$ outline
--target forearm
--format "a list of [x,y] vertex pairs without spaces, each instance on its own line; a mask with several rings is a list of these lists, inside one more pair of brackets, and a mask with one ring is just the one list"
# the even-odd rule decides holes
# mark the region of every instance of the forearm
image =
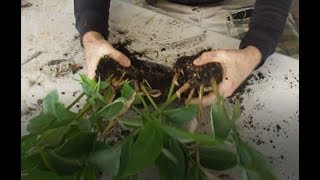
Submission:
[[82,45],[83,41],[83,38],[85,33],[92,31],[99,33],[105,38],[107,39],[108,35],[108,22],[109,14],[110,0],[74,0],[74,13],[76,21],[76,27],[80,35],[80,40]]
[[257,48],[262,54],[261,63],[256,67],[260,67],[269,56],[275,52],[277,45],[285,26],[289,11],[292,0],[256,0],[255,7],[252,15],[250,19],[249,30],[245,36],[242,40],[239,48],[242,49],[248,46],[253,46]]

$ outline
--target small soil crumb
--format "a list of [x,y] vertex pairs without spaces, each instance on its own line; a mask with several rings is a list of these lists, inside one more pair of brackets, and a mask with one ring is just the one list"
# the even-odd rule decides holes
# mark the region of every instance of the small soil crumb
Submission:
[[30,3],[27,3],[22,5],[21,4],[21,8],[25,8],[30,7],[34,4]]
[[258,76],[260,80],[263,79],[265,79],[265,76],[260,72],[258,72]]

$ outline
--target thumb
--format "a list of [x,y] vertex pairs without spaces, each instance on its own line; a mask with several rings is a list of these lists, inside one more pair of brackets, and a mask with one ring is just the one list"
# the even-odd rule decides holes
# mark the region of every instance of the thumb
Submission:
[[121,65],[125,67],[129,67],[131,64],[131,62],[128,57],[123,54],[119,51],[115,49],[114,48],[108,56],[116,61]]

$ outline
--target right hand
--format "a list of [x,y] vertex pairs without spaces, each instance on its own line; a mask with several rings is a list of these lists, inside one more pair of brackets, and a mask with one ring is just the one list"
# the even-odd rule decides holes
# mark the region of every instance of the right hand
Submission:
[[123,54],[119,51],[112,47],[112,45],[107,41],[104,38],[100,33],[92,31],[85,33],[83,37],[83,44],[85,53],[85,57],[87,66],[87,74],[90,79],[94,79],[95,77],[95,72],[99,62],[102,57],[106,56],[116,61],[121,65],[124,67],[128,67],[132,64],[128,57]]

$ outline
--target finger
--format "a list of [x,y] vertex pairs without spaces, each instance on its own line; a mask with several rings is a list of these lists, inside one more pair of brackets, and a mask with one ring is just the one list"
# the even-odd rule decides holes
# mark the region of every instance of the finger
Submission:
[[96,64],[88,63],[87,64],[87,72],[88,78],[93,79],[95,78],[95,73],[97,66]]
[[199,66],[201,66],[210,63],[215,62],[224,63],[225,61],[225,50],[216,50],[214,51],[210,51],[202,53],[202,55],[193,61],[194,65]]
[[220,94],[220,95],[224,97],[225,98],[231,96],[234,90],[234,82],[230,80],[225,80],[220,84],[219,85],[218,89]]
[[128,57],[123,54],[119,51],[115,49],[113,49],[108,56],[116,61],[121,65],[125,67],[129,67],[131,64],[131,62]]

